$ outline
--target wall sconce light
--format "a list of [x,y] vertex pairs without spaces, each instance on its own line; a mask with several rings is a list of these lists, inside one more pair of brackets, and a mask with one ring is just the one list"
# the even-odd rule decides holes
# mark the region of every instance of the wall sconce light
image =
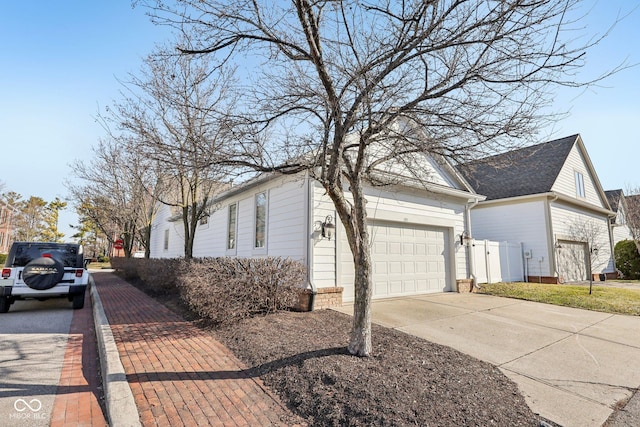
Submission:
[[471,245],[473,238],[469,235],[468,231],[465,230],[464,232],[459,235],[460,245]]
[[330,240],[333,235],[335,230],[335,225],[331,222],[333,221],[333,217],[331,215],[327,215],[323,223],[322,224],[322,237],[327,239]]
[[598,248],[591,248],[591,253],[595,256],[597,257],[598,255]]
[[560,242],[556,240],[555,247],[557,249],[563,248],[561,247],[563,246],[559,243]]

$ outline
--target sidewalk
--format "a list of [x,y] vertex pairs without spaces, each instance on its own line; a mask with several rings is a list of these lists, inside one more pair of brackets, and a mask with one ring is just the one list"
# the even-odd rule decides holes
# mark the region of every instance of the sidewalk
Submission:
[[[124,373],[119,375],[115,370],[103,376],[108,415],[118,411],[119,424],[151,426],[209,425],[242,426],[292,425],[299,421],[263,384],[259,378],[249,377],[245,372],[245,366],[224,346],[210,336],[112,273],[106,272],[92,272],[96,287],[92,292],[96,318],[100,317],[98,312],[103,306]],[[127,391],[112,392],[123,382],[124,377],[130,388],[137,411],[132,410],[124,421],[121,416],[126,409]],[[101,348],[101,354],[114,359],[118,356]],[[110,362],[102,360],[103,373]],[[102,334],[104,328],[97,327],[97,332]],[[109,425],[116,425],[112,419]],[[135,419],[136,411],[140,419]],[[93,295],[97,290],[98,298]]]

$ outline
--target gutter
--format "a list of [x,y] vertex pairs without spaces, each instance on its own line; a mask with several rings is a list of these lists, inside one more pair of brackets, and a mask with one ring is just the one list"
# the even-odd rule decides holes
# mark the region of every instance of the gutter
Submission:
[[[475,269],[475,265],[472,247],[467,245],[468,274],[472,280],[473,286],[479,289],[481,289],[477,282],[477,278],[474,273]],[[465,204],[465,223],[466,221],[465,228],[469,235],[470,240],[472,238],[471,221],[470,214],[471,216],[471,210],[480,202],[479,198]]]
[[305,241],[307,257],[307,283],[310,287],[312,291],[310,305],[310,311],[314,310],[316,296],[317,294],[317,288],[313,282],[313,274],[312,270],[313,260],[313,245],[311,244],[313,229],[313,207],[312,186],[311,184],[312,180],[308,172],[306,175],[306,194],[305,196],[307,200],[307,218],[305,234]]

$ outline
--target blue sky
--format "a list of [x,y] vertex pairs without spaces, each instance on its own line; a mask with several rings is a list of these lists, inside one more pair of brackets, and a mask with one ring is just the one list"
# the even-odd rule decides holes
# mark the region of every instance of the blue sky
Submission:
[[[132,8],[129,0],[33,0],[4,2],[0,14],[0,149],[1,153],[0,182],[4,183],[4,191],[16,191],[26,199],[33,195],[51,201],[57,196],[64,198],[68,195],[64,183],[71,175],[70,163],[75,159],[89,160],[92,146],[105,134],[95,118],[98,111],[119,98],[120,85],[116,78],[126,79],[127,73],[139,71],[142,60],[155,46],[171,37],[168,28],[153,26],[141,8]],[[596,88],[558,92],[555,98],[555,110],[570,110],[570,116],[542,133],[541,139],[581,134],[604,189],[624,188],[640,186],[640,174],[637,166],[640,159],[640,139],[637,128],[640,117],[640,66],[620,72]],[[590,52],[586,67],[578,78],[594,76],[625,60],[632,64],[640,62],[640,10],[636,10],[630,17],[618,24],[610,36]],[[632,0],[600,0],[592,10],[592,1],[583,1],[588,17],[583,23],[589,33],[604,33],[620,10],[628,12],[639,2]],[[61,217],[60,228],[69,238],[72,233],[68,223],[76,224],[75,214],[67,210]]]

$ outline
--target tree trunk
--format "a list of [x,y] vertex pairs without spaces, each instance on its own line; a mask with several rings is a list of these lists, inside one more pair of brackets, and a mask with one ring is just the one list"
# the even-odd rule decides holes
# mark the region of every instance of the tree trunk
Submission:
[[191,232],[189,211],[189,207],[183,207],[183,219],[184,241],[184,255],[187,260],[192,258],[193,252],[193,237]]
[[371,327],[371,301],[372,297],[371,264],[370,248],[368,244],[368,236],[366,241],[362,241],[363,235],[356,236],[363,244],[359,245],[360,249],[354,256],[355,280],[354,284],[355,288],[355,297],[352,330],[348,349],[351,354],[359,356],[369,356],[372,350]]
[[371,328],[372,270],[370,247],[370,238],[367,225],[366,203],[361,182],[357,181],[351,183],[350,188],[353,199],[352,205],[345,199],[343,189],[339,186],[326,188],[329,195],[333,201],[345,230],[346,234],[353,256],[355,276],[354,283],[355,293],[353,323],[348,348],[349,353],[357,356],[366,357],[370,355],[372,349]]

